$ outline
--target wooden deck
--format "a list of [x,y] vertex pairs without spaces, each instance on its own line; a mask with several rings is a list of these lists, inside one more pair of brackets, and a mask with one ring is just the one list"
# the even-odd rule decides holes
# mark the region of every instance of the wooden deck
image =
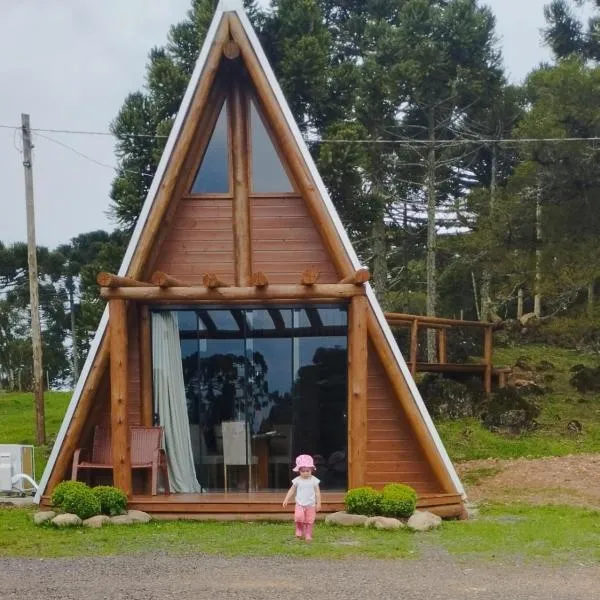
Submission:
[[[285,492],[257,492],[253,493],[237,493],[175,494],[151,496],[132,496],[128,508],[147,512],[159,518],[182,518],[228,520],[232,519],[255,520],[269,520],[292,519],[291,509],[283,509],[282,502]],[[428,510],[441,516],[449,518],[462,516],[463,508],[461,496],[451,494],[424,494],[418,498],[417,508]],[[322,514],[343,510],[343,492],[322,492]]]

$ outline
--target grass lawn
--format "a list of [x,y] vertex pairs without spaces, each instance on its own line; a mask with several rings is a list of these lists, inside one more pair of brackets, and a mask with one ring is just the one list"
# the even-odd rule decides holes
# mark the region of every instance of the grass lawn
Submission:
[[[35,444],[35,422],[33,396],[29,393],[0,393],[0,443],[29,444]],[[45,401],[46,433],[48,441],[53,441],[62,422],[71,394],[59,392],[45,392]],[[36,447],[36,478],[40,479],[49,454],[49,446]]]
[[[599,366],[600,357],[562,348],[539,345],[528,345],[512,348],[496,348],[494,354],[494,364],[512,366],[522,357],[534,366],[543,360],[551,362],[555,368],[548,372],[555,377],[549,384],[552,392],[542,397],[533,398],[541,409],[537,430],[517,436],[499,435],[486,430],[477,419],[435,422],[438,430],[452,459],[458,461],[492,458],[502,458],[560,456],[571,454],[600,452],[600,396],[593,394],[580,394],[569,382],[571,375],[570,368],[575,365]],[[572,434],[566,426],[572,420],[576,420],[583,424],[582,434]]]
[[564,507],[533,507],[523,506],[484,506],[479,519],[466,522],[444,522],[439,530],[422,534],[414,534],[408,531],[378,531],[361,528],[341,528],[317,524],[313,544],[294,541],[292,523],[196,522],[192,521],[156,522],[128,527],[106,527],[100,530],[76,529],[57,530],[50,526],[33,526],[30,509],[0,509],[0,556],[57,557],[106,555],[127,555],[151,551],[178,554],[202,553],[245,556],[284,555],[288,556],[340,558],[351,557],[400,559],[417,558],[427,549],[467,559],[564,563],[596,563],[600,558],[600,512]]

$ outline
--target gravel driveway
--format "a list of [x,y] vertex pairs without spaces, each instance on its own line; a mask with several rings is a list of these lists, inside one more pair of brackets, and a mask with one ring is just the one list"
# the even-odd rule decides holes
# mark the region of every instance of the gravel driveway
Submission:
[[262,599],[285,600],[299,597],[320,600],[368,600],[405,598],[411,600],[456,600],[460,598],[473,598],[479,600],[547,600],[580,599],[597,597],[600,567],[550,567],[459,563],[449,557],[428,557],[413,561],[306,560],[279,558],[233,558],[195,556],[178,557],[158,555],[80,559],[0,559],[0,599],[87,600],[141,600]]

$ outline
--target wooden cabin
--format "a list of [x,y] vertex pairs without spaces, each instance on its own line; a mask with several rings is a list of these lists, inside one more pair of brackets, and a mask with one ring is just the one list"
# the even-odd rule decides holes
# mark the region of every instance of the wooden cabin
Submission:
[[[130,496],[130,507],[168,516],[269,518],[282,515],[281,503],[296,455],[307,452],[315,457],[325,512],[340,510],[346,489],[402,481],[418,490],[418,504],[444,516],[459,516],[463,510],[464,491],[421,398],[368,281],[368,271],[361,266],[250,23],[237,0],[220,2],[118,275],[100,274],[98,278],[107,306],[41,482],[36,501],[47,505],[54,486],[73,475],[95,484],[112,481]],[[163,427],[163,452],[144,441],[144,429],[151,431]],[[159,462],[168,464],[168,481]]]

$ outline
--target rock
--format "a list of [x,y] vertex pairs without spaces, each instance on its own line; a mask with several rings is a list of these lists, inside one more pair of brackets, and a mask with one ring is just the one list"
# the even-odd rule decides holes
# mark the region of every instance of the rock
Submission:
[[365,523],[365,527],[373,527],[377,529],[400,529],[406,527],[400,520],[393,518],[378,516],[367,519]]
[[53,511],[41,511],[34,514],[33,520],[36,525],[40,525],[45,522],[50,521],[56,517],[56,513]]
[[135,523],[147,523],[151,521],[152,517],[148,514],[142,511],[134,510],[127,510],[126,516],[130,518]]
[[514,366],[522,370],[527,371],[532,371],[533,369],[527,357],[521,356],[516,361]]
[[525,326],[530,321],[531,321],[538,318],[537,317],[534,313],[528,313],[519,318],[521,325]]
[[326,516],[325,521],[326,523],[331,525],[348,526],[364,526],[368,518],[367,516],[350,514],[344,511],[339,512],[333,513]]
[[479,510],[478,505],[477,505],[473,503],[467,503],[465,506],[466,513],[467,515],[467,519],[470,520],[476,519],[478,518],[480,513]]
[[568,423],[567,428],[568,430],[573,433],[581,433],[583,429],[583,425],[578,421],[576,420],[572,420]]
[[439,527],[443,520],[438,516],[432,513],[425,511],[415,511],[409,519],[407,524],[408,528],[414,531],[424,532]]
[[592,392],[596,392],[600,391],[600,368],[592,368],[583,366],[578,370],[575,373],[568,382],[581,393]]
[[83,521],[83,526],[91,528],[101,528],[106,524],[110,523],[110,518],[105,515],[98,515],[87,519]]
[[118,515],[120,516],[115,516],[110,518],[110,523],[114,525],[130,525],[134,523],[133,519],[127,515]]
[[52,524],[58,527],[80,526],[82,524],[82,520],[76,515],[68,513],[60,514],[51,520]]

